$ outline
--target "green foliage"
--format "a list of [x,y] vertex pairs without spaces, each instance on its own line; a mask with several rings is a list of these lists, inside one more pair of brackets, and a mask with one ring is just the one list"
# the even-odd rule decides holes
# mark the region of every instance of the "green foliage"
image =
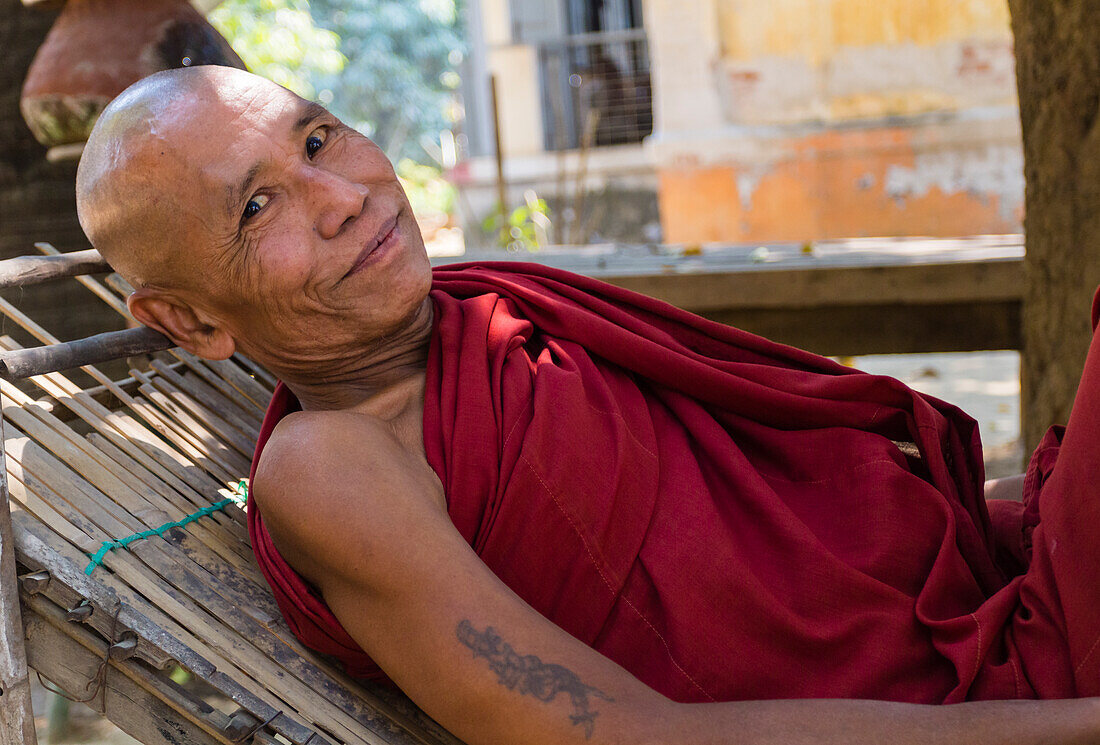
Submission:
[[343,69],[347,60],[339,50],[340,39],[337,34],[315,25],[308,0],[227,0],[209,14],[208,19],[229,42],[251,71],[282,85],[309,100],[317,97],[313,81],[316,77],[336,75]]
[[481,228],[488,234],[498,234],[501,247],[515,251],[521,250],[536,251],[546,242],[546,232],[550,226],[549,216],[550,212],[547,202],[530,194],[525,204],[518,207],[508,214],[504,225],[502,225],[499,207],[483,220]]
[[464,45],[459,33],[456,0],[312,0],[312,12],[316,23],[340,36],[347,63],[341,72],[318,76],[315,81],[322,102],[345,122],[375,140],[395,162],[405,157],[421,163],[429,162],[423,143],[438,146],[440,130],[452,128],[457,118],[456,93],[459,83],[457,67],[463,59]]
[[208,16],[213,25],[226,37],[251,70],[311,99],[321,101],[346,123],[376,140],[394,162],[406,157],[420,163],[430,162],[428,149],[438,148],[440,130],[453,128],[458,116],[456,92],[460,82],[457,70],[465,51],[458,27],[459,15],[455,0],[227,0]]
[[415,214],[423,216],[435,214],[449,215],[455,208],[456,192],[455,186],[444,178],[439,168],[418,163],[408,158],[403,158],[397,164],[396,171]]

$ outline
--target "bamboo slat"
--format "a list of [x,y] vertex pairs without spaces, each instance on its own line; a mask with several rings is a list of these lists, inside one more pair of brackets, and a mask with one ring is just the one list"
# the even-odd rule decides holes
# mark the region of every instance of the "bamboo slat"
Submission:
[[[173,483],[183,493],[193,497],[192,502],[200,507],[205,505],[201,495],[211,488],[222,488],[221,482],[209,478],[193,463],[171,447],[149,427],[123,413],[108,409],[58,373],[52,373],[31,378],[32,382],[102,434],[161,478]],[[15,344],[8,337],[0,337],[0,346],[11,349]],[[180,483],[187,484],[180,489]]]
[[[118,725],[130,735],[150,745],[177,745],[181,742],[198,745],[231,745],[222,733],[228,721],[225,715],[167,679],[159,677],[133,660],[123,661],[112,660],[109,664],[119,674],[107,676],[102,701],[106,709],[121,713],[115,719]],[[63,689],[79,692],[106,654],[108,645],[105,640],[73,623],[66,621],[64,611],[40,595],[30,595],[23,600],[29,619],[26,633],[31,664],[47,679]],[[158,730],[158,722],[171,715],[166,709],[171,709],[176,727],[166,731]]]
[[160,379],[170,384],[183,393],[209,410],[216,412],[230,424],[247,437],[253,449],[259,433],[261,421],[255,413],[242,408],[191,372],[180,374],[169,365],[158,359],[154,359],[150,362],[152,369],[156,371]]
[[92,580],[82,574],[83,555],[69,544],[60,540],[37,520],[20,520],[21,562],[35,570],[49,570],[52,580],[45,593],[49,596],[54,583],[74,589],[96,609],[84,623],[106,637],[110,635],[113,624],[111,610],[119,606],[118,625],[157,645],[166,655],[237,703],[265,720],[278,714],[269,727],[297,745],[314,745],[329,742],[314,729],[303,724],[292,707],[287,706],[192,636],[189,631],[111,573],[106,572]]
[[[155,544],[140,542],[129,551],[111,552],[105,557],[103,565],[140,595],[128,594],[130,603],[142,603],[137,597],[146,598],[168,618],[174,619],[195,636],[191,645],[207,658],[222,657],[217,664],[222,669],[236,669],[241,676],[245,669],[264,682],[266,688],[277,695],[288,691],[308,701],[309,693],[301,683],[290,677],[273,675],[271,667],[263,664],[260,653],[231,627],[221,624],[201,608],[183,601],[198,595],[207,604],[219,604],[216,594],[177,563],[166,560]],[[98,511],[82,496],[91,489],[70,473],[64,478],[66,499],[38,480],[39,497],[56,507],[70,523],[79,523],[97,543],[107,537],[101,527],[113,528],[109,517]],[[319,723],[339,731],[343,729],[330,704],[314,699],[311,704],[330,716],[318,716]],[[348,730],[341,732],[345,741],[356,742],[357,738]],[[242,623],[245,616],[237,611],[234,620]],[[16,443],[24,445],[34,453],[33,443],[21,443],[17,438]],[[90,519],[85,520],[77,513],[77,509],[89,514]],[[143,563],[154,571],[142,571]],[[220,610],[228,610],[223,598]]]
[[264,407],[259,406],[242,394],[222,377],[206,365],[204,361],[179,348],[175,348],[169,352],[199,377],[231,400],[246,409],[255,412],[256,416],[262,415]]

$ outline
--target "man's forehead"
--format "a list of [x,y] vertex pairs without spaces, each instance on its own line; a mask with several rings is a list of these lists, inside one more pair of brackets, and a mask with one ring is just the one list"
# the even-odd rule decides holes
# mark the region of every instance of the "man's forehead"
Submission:
[[205,141],[234,141],[251,131],[273,132],[288,129],[310,104],[284,88],[267,83],[248,86],[234,86],[217,91],[217,95],[197,97],[179,103],[179,115],[170,117],[170,124],[175,131],[174,136],[184,139],[201,139]]
[[[200,181],[203,188],[214,188],[220,190],[234,185],[251,173],[255,174],[262,162],[290,144],[298,131],[326,113],[323,107],[304,100],[283,89],[271,86],[274,90],[264,89],[211,101],[204,101],[188,106],[186,116],[173,118],[170,129],[156,134],[146,150],[153,158],[168,154],[165,150],[170,149],[174,157],[162,162],[169,168],[182,167]],[[158,144],[168,144],[169,148],[156,148]]]

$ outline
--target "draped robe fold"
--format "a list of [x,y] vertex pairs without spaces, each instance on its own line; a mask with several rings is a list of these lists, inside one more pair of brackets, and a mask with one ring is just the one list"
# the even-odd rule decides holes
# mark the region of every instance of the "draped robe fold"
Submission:
[[[1023,503],[984,502],[981,450],[976,423],[954,406],[920,394],[891,378],[869,375],[593,280],[537,265],[487,264],[437,268],[431,293],[434,309],[423,423],[427,459],[443,483],[451,521],[488,567],[533,608],[658,691],[680,702],[829,696],[937,703],[974,699],[1098,695],[1100,689],[1100,552],[1088,535],[1100,526],[1093,485],[1100,483],[1087,447],[1095,440],[1099,390],[1083,392],[1066,434],[1054,428],[1030,461]],[[354,677],[384,677],[309,585],[278,554],[251,499],[249,525],[254,551],[291,630],[310,648],[337,657]],[[279,385],[264,421],[254,464],[278,420],[299,406],[287,387]],[[1100,385],[1100,351],[1091,357],[1084,381]]]

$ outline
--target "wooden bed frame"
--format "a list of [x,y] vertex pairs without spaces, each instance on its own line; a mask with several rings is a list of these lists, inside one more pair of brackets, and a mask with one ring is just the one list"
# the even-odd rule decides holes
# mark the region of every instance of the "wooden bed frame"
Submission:
[[[174,348],[164,336],[142,326],[63,344],[6,300],[0,299],[0,312],[46,346],[22,350],[11,337],[0,337],[3,479],[0,492],[0,743],[36,743],[27,676],[31,669],[71,698],[85,701],[145,745],[240,743],[310,745],[459,742],[394,689],[359,684],[298,643],[282,619],[251,554],[244,512],[237,504],[240,480],[247,477],[253,446],[274,381],[264,369],[242,357],[211,363]],[[102,282],[87,275],[111,271],[94,250],[59,255],[48,244],[36,244],[44,254],[0,261],[0,288],[74,278],[129,320],[124,299],[130,288],[115,274]],[[177,667],[203,682],[212,695],[200,697],[171,679]],[[114,381],[94,365],[128,357],[130,375]],[[140,533],[150,534],[104,553],[101,566],[88,566],[105,541],[126,539]],[[60,371],[79,366],[96,384],[82,386]],[[206,513],[181,527],[164,527],[201,511]]]

